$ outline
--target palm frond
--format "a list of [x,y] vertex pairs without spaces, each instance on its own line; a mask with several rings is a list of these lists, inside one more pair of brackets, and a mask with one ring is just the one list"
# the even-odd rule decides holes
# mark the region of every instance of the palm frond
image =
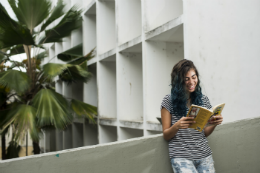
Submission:
[[0,128],[2,131],[1,132],[5,130],[5,127],[6,129],[8,125],[5,125],[13,118],[9,116],[8,117],[8,112],[11,110],[8,109],[2,109],[4,110],[0,110]]
[[95,119],[94,118],[97,114],[97,107],[91,105],[80,101],[78,100],[72,99],[71,102],[71,107],[74,112],[79,116],[83,116],[87,118],[94,123],[95,123]]
[[69,107],[67,100],[61,95],[52,90],[48,89],[41,89],[35,96],[32,101],[33,105],[33,106],[37,108],[37,117],[38,121],[37,123],[39,127],[42,127],[52,125],[59,129],[63,129],[65,128],[67,124],[71,122],[73,117],[72,116],[69,111],[68,107]]
[[15,70],[8,70],[4,72],[1,72],[0,75],[0,85],[8,88],[15,91],[15,92],[19,93],[19,94],[24,92],[29,88],[30,84],[30,80],[27,74],[23,72]]
[[12,124],[15,118],[13,114],[9,114],[13,109],[14,111],[15,106],[17,106],[17,104],[15,103],[14,103],[7,105],[3,110],[3,107],[0,111],[0,130],[1,128],[0,133],[6,132],[4,131],[8,130],[6,129],[9,128],[10,124]]
[[34,41],[29,29],[25,26],[15,21],[10,17],[0,2],[0,45],[0,49],[11,47],[15,45],[23,44],[28,45],[34,45]]
[[48,52],[46,51],[44,51],[42,52],[37,55],[36,54],[36,59],[40,59],[41,60],[47,57],[48,56]]
[[69,49],[68,50],[61,53],[57,55],[57,58],[63,61],[67,62],[75,59],[76,58],[81,57],[83,54],[83,44],[81,44],[83,43],[79,44]]
[[90,51],[87,55],[77,58],[74,59],[67,63],[75,65],[80,65],[82,68],[87,70],[87,61],[93,58],[94,56],[93,54],[94,50],[94,49]]
[[12,62],[12,63],[10,67],[7,69],[12,69],[17,67],[20,68],[18,67],[26,68],[26,64],[22,61],[23,62],[13,61]]
[[9,49],[10,51],[9,55],[11,56],[23,53],[25,53],[23,45],[16,45],[14,46]]
[[33,107],[29,105],[21,104],[22,105],[17,105],[14,109],[9,112],[8,115],[9,116],[14,118],[14,121],[13,121],[15,129],[14,132],[14,137],[15,141],[19,141],[23,139],[27,132],[28,130],[30,134],[30,135],[34,142],[39,140],[39,135],[36,124],[35,120],[36,118],[36,108]]
[[0,65],[2,63],[6,60],[8,60],[8,55],[1,51],[0,52]]
[[92,76],[92,74],[85,69],[80,66],[81,65],[64,64],[48,63],[43,66],[43,71],[46,77],[47,76],[49,78],[53,78],[57,76],[59,76],[61,80],[66,82],[69,83],[77,81],[87,82]]
[[10,23],[11,21],[11,24],[15,25],[18,23],[16,21],[12,19],[8,13],[5,8],[2,4],[3,3],[0,3],[0,7],[1,15],[2,19],[6,21],[9,20]]
[[83,47],[82,43],[68,50],[57,55],[57,58],[68,63],[68,64],[79,65],[84,69],[87,69],[87,61],[93,58],[94,57],[93,53],[95,49],[92,49],[87,55],[83,56]]
[[40,32],[44,31],[48,25],[49,25],[54,21],[63,15],[64,15],[64,11],[65,5],[62,0],[58,0],[57,4],[56,5],[52,11],[51,15],[47,18],[47,20],[43,23],[41,27]]
[[82,25],[82,18],[81,16],[82,10],[78,10],[74,7],[72,7],[64,16],[58,24],[51,29],[45,31],[45,35],[44,36],[40,38],[40,40],[38,44],[41,44],[55,42],[61,42],[63,38],[70,35],[71,31],[80,28]]
[[68,83],[77,82],[75,81],[87,82],[92,76],[92,74],[85,69],[83,68],[79,65],[72,65],[68,64],[67,63],[68,67],[63,73],[59,75],[59,78],[63,81]]
[[61,74],[66,70],[68,65],[66,64],[49,63],[48,63],[43,66],[43,71],[46,76],[50,78],[53,78]]
[[43,20],[47,18],[50,13],[51,7],[51,1],[47,0],[18,0],[20,1],[14,0],[8,0],[9,3],[16,16],[20,23],[25,24],[27,27],[31,32],[32,34],[33,29],[41,23],[42,23]]
[[0,50],[0,55],[8,55],[5,51],[1,50],[3,51]]

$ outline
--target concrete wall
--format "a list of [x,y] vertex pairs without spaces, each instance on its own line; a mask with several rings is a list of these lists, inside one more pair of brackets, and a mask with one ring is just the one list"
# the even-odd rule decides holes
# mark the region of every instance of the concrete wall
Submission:
[[144,19],[145,19],[144,23],[144,27],[145,31],[149,31],[156,28],[157,27],[162,25],[169,21],[178,17],[183,13],[183,4],[182,0],[159,0],[161,1],[155,0],[143,0],[143,6],[145,13]]
[[184,28],[185,50],[185,57],[195,62],[199,70],[203,84],[203,91],[207,94],[213,105],[224,102],[226,102],[226,107],[224,110],[225,117],[224,121],[229,122],[249,118],[258,117],[258,105],[260,102],[260,93],[258,88],[260,81],[254,77],[260,75],[259,60],[260,51],[259,47],[260,33],[260,23],[259,19],[260,15],[260,1],[256,0],[242,1],[237,4],[237,0],[228,0],[230,1],[218,0],[208,1],[198,0],[194,1],[190,0],[184,0],[184,7],[185,21]]
[[183,43],[158,42],[150,41],[145,43],[147,53],[146,60],[146,67],[147,69],[145,83],[146,81],[146,97],[144,98],[146,101],[146,107],[148,108],[145,115],[147,121],[155,122],[157,121],[156,117],[161,117],[159,109],[162,99],[165,95],[170,93],[171,89],[170,85],[171,81],[170,74],[174,64],[175,64],[184,58]]
[[116,118],[117,113],[116,112],[116,67],[116,63],[114,62],[109,62],[111,61],[107,62],[104,62],[100,63],[101,68],[100,69],[99,77],[100,81],[99,80],[99,85],[100,91],[99,89],[99,94],[103,96],[101,100],[100,98],[99,101],[98,109],[100,118],[101,117],[112,118]]
[[260,117],[257,118],[242,120],[230,123],[227,123],[216,128],[214,132],[209,138],[209,144],[212,149],[213,153],[213,157],[215,162],[215,167],[217,172],[224,173],[260,173],[259,155],[260,157],[260,148],[259,150],[260,142],[259,134],[260,128]]
[[116,31],[115,16],[115,2],[113,1],[97,1],[97,13],[98,11],[99,15],[97,15],[97,32],[99,33],[97,36],[97,50],[98,54],[101,54],[106,52],[116,47],[116,34],[115,29]]
[[117,16],[118,34],[118,44],[121,45],[121,44],[129,41],[141,35],[142,28],[141,13],[141,0],[128,0],[122,1],[118,0],[120,1],[116,1]]
[[[226,107],[223,112],[224,122],[232,122],[243,119],[257,117],[257,106],[260,96],[257,87],[260,83],[256,76],[260,73],[258,66],[260,51],[258,42],[260,38],[259,9],[260,2],[256,0],[238,3],[234,0],[227,1],[223,0],[201,1],[181,0],[76,0],[66,0],[68,7],[76,3],[84,7],[82,30],[76,31],[62,43],[50,46],[50,54],[54,55],[68,49],[72,46],[82,42],[84,55],[96,47],[95,57],[88,62],[88,69],[93,75],[92,79],[86,84],[78,86],[68,86],[64,83],[58,85],[57,90],[67,98],[77,98],[98,107],[97,128],[83,121],[73,122],[83,124],[70,126],[62,135],[57,135],[56,150],[62,147],[66,149],[83,145],[92,145],[98,143],[102,144],[136,137],[145,136],[161,133],[162,128],[156,118],[161,116],[159,108],[163,97],[170,92],[170,76],[171,70],[175,63],[184,58],[194,61],[199,70],[202,83],[203,93],[207,95],[213,105],[226,101]],[[75,139],[77,143],[70,141]],[[77,140],[77,136],[82,138]]]
[[[163,139],[162,134],[152,136],[138,138],[117,142],[87,147],[82,147],[75,149],[61,151],[15,159],[0,162],[0,167],[1,173],[16,173],[33,172],[43,173],[48,172],[52,173],[61,172],[65,173],[74,172],[81,172],[102,173],[106,172],[121,173],[156,173],[161,172],[168,173],[172,173],[172,169],[168,157],[168,149],[167,142]],[[258,157],[260,153],[259,147],[260,143],[260,139],[258,133],[260,130],[260,116],[259,118],[243,120],[238,122],[228,123],[217,127],[214,133],[209,138],[209,143],[213,151],[213,156],[215,163],[216,172],[227,173],[244,173],[248,172],[253,173],[260,173],[260,166]]]
[[142,87],[143,89],[142,82],[142,54],[138,53],[137,54],[129,53],[119,53],[118,63],[122,65],[118,69],[118,83],[120,83],[120,85],[118,85],[118,96],[117,98],[119,99],[117,103],[119,119],[122,120],[127,120],[142,121],[143,119],[143,94]]

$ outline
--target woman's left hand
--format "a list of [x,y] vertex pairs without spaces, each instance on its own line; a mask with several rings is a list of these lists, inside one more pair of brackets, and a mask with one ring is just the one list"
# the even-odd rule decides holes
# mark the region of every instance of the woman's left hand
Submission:
[[212,116],[209,120],[209,124],[214,125],[219,125],[223,122],[223,118],[221,114],[220,115],[214,116]]

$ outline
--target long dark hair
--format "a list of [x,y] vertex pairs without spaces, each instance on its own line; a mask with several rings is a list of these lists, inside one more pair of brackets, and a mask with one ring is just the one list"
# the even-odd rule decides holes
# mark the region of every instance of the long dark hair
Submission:
[[171,99],[173,107],[173,112],[176,117],[180,118],[184,116],[186,116],[186,103],[187,105],[188,96],[185,90],[185,78],[188,71],[192,69],[194,70],[197,76],[198,80],[195,90],[195,91],[190,94],[191,103],[194,104],[201,106],[202,104],[202,94],[200,85],[199,74],[197,69],[195,66],[192,61],[184,59],[180,61],[173,67],[171,75],[171,87],[172,85],[171,94]]

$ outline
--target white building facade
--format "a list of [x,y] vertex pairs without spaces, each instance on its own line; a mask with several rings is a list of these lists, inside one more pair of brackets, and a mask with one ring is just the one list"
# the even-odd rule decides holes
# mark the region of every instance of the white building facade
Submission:
[[[99,144],[162,133],[162,128],[156,117],[160,117],[160,105],[163,97],[171,91],[170,74],[173,67],[178,61],[185,58],[193,61],[199,70],[203,93],[209,97],[212,105],[225,102],[226,106],[223,112],[224,123],[233,122],[245,119],[259,117],[257,109],[260,99],[260,94],[258,90],[260,69],[258,66],[260,53],[259,45],[260,35],[260,24],[259,20],[260,14],[260,1],[254,0],[246,1],[228,0],[219,0],[208,1],[198,0],[107,0],[66,0],[68,6],[78,5],[84,8],[82,28],[74,32],[63,42],[50,45],[49,52],[49,59],[62,52],[83,42],[83,54],[85,55],[93,49],[96,49],[95,57],[88,62],[88,69],[93,75],[92,79],[86,84],[78,83],[71,85],[56,81],[56,91],[68,98],[75,98],[98,107],[97,125],[90,124],[86,119],[75,119],[72,125],[64,131],[58,131],[46,132],[41,144],[45,151],[55,151],[83,146]],[[52,62],[61,63],[55,57]]]

